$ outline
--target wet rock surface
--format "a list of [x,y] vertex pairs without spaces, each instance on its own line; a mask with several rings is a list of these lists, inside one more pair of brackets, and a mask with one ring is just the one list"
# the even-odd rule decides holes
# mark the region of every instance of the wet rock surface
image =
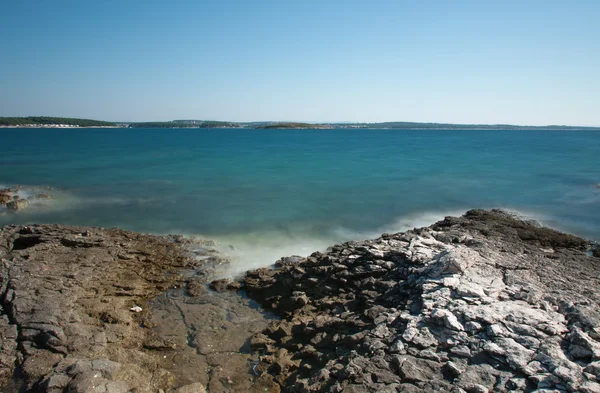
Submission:
[[256,369],[263,379],[271,379],[287,392],[600,392],[600,260],[596,246],[583,239],[552,230],[499,211],[473,210],[458,218],[449,217],[429,227],[396,234],[384,234],[379,239],[335,245],[326,253],[314,253],[309,258],[280,261],[275,269],[260,269],[248,272],[243,280],[247,294],[282,317],[252,337],[251,346],[261,354]]
[[221,275],[223,267],[227,267],[229,259],[215,250],[213,242],[195,239],[176,236],[175,241],[180,242],[192,258],[201,264],[195,268],[182,270],[183,280],[179,284],[148,302],[148,317],[144,322],[151,330],[144,348],[159,351],[160,366],[172,375],[173,385],[191,389],[202,385],[209,393],[244,392],[279,392],[279,385],[269,378],[262,377],[257,373],[258,355],[250,346],[250,339],[253,334],[266,328],[269,320],[276,318],[273,314],[263,312],[256,303],[236,291],[241,287],[240,283],[227,279],[212,280],[216,276]]
[[31,226],[4,226],[0,233],[0,392],[30,391],[43,392],[143,392],[172,391],[175,387],[173,374],[161,366],[162,359],[155,350],[147,350],[144,345],[151,339],[151,329],[145,328],[144,323],[148,316],[146,299],[159,295],[180,280],[179,270],[192,267],[194,261],[181,252],[181,248],[170,239],[134,233],[116,229],[107,230],[53,225],[35,225]]
[[161,367],[170,371],[174,378],[174,384],[180,386],[198,382],[202,383],[210,393],[233,392],[279,392],[279,386],[269,378],[261,378],[255,370],[258,363],[258,354],[251,349],[250,339],[253,334],[267,327],[269,317],[250,305],[250,300],[232,292],[214,292],[206,289],[200,296],[192,297],[186,296],[185,289],[174,289],[155,299],[149,304],[151,315],[147,322],[152,328],[153,334],[152,339],[145,344],[159,350],[162,356]]

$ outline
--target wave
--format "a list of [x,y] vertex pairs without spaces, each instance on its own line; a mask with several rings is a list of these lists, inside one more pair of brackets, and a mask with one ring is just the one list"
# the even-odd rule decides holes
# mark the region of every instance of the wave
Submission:
[[217,278],[232,278],[243,274],[249,270],[270,266],[280,258],[295,255],[305,257],[316,251],[324,252],[333,245],[347,241],[377,238],[383,233],[394,233],[431,225],[449,215],[458,216],[464,214],[465,210],[455,210],[443,212],[428,212],[416,213],[398,217],[387,224],[370,230],[356,230],[348,228],[336,227],[319,233],[311,232],[306,228],[287,228],[283,230],[275,230],[245,233],[228,236],[218,236],[214,238],[218,245],[217,249],[230,258],[231,262],[219,273]]
[[443,219],[445,216],[462,216],[468,209],[459,209],[461,210],[437,211],[431,211],[407,214],[396,218],[389,223],[371,230],[363,231],[358,231],[346,228],[338,228],[334,231],[346,240],[356,240],[371,239],[379,237],[383,233],[394,233],[403,232],[411,229],[425,227]]
[[[217,249],[230,258],[231,262],[218,273],[218,278],[233,278],[242,275],[249,270],[270,266],[280,258],[294,255],[305,257],[316,251],[324,252],[332,246],[346,241],[372,239],[379,237],[383,233],[396,233],[432,225],[447,216],[462,216],[468,209],[462,210],[436,211],[429,211],[409,214],[398,217],[386,224],[369,230],[357,230],[349,228],[337,227],[323,233],[312,233],[305,228],[289,228],[285,230],[253,232],[229,236],[214,237],[218,245]],[[522,220],[535,222],[540,225],[563,231],[569,232],[569,228],[560,225],[561,221],[549,215],[525,209],[517,209],[510,207],[501,207],[501,210],[509,212]]]

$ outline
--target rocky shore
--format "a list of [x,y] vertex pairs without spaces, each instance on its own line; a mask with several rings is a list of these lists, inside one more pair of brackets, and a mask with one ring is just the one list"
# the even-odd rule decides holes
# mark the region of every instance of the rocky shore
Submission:
[[501,211],[471,211],[461,218],[450,217],[429,227],[395,234],[384,234],[379,239],[335,245],[326,253],[316,253],[302,260],[281,259],[277,268],[252,271],[244,279],[247,293],[283,318],[252,338],[252,347],[262,353],[259,370],[279,382],[283,392],[456,392],[600,392],[600,252],[588,241],[520,220]]
[[145,300],[160,294],[179,281],[178,271],[189,266],[193,261],[185,256],[176,243],[166,238],[138,234],[117,229],[106,230],[53,225],[5,226],[0,231],[0,391],[7,392],[27,391],[44,392],[127,392],[134,388],[141,392],[155,392],[172,384],[166,371],[159,366],[159,356],[143,349],[150,337],[149,330],[142,327],[147,316]]
[[[449,217],[429,227],[395,234],[384,234],[378,239],[340,244],[307,257],[283,257],[274,267],[251,271],[238,281],[211,281],[213,271],[226,260],[201,239],[144,235],[116,229],[81,228],[55,225],[5,226],[0,234],[0,392],[135,392],[139,393],[250,392],[600,392],[600,250],[589,241],[546,228],[499,211],[471,211],[459,218]],[[246,295],[274,314],[265,314]]]

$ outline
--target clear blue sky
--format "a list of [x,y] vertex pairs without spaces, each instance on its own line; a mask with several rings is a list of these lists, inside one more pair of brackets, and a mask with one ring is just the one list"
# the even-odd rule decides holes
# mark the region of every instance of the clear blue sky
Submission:
[[333,121],[419,121],[471,123],[600,125],[600,0],[487,0],[459,1],[273,0],[168,1],[150,0],[74,0],[0,1],[0,116],[49,115],[127,121],[187,119]]

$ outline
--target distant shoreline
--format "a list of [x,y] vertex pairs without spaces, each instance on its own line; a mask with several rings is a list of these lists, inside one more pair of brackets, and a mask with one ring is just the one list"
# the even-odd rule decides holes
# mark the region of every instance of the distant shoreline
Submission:
[[20,126],[0,126],[0,129],[72,129],[115,129],[119,128],[124,129],[137,129],[141,130],[148,129],[164,130],[169,129],[207,130],[230,129],[263,130],[309,130],[316,131],[339,130],[371,130],[376,131],[380,130],[403,131],[562,131],[566,132],[575,131],[600,131],[600,127],[574,127],[562,128],[525,126],[521,127],[517,126],[513,128],[499,128],[489,127],[485,128],[459,127],[420,128],[418,127],[402,128],[380,127],[375,126],[365,127],[266,127],[165,127],[134,127],[112,126],[82,126],[62,127],[53,125],[35,126]]
[[0,125],[0,128],[11,129],[19,128],[24,129],[50,128],[67,129],[77,129],[100,128],[122,128],[124,127],[114,126],[76,126],[62,127],[59,125],[44,125],[30,126],[12,125],[8,126]]

